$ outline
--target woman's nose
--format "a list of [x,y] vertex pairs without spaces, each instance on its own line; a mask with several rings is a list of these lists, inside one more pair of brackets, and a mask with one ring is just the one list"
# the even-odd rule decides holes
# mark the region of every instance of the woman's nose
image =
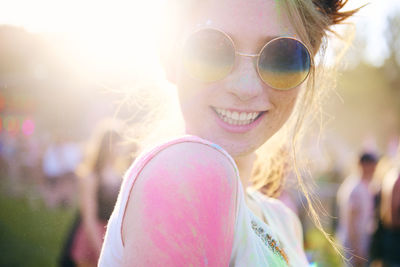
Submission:
[[263,93],[264,89],[264,85],[258,74],[256,66],[256,58],[244,56],[237,56],[234,68],[231,73],[228,77],[228,82],[227,87],[228,91],[238,97],[242,101],[247,101],[259,96]]

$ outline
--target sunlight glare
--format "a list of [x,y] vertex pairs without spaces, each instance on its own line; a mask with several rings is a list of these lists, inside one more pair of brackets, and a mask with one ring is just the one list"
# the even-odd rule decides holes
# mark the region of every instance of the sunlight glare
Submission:
[[157,0],[130,1],[126,0],[107,1],[81,0],[58,1],[50,0],[0,0],[0,24],[9,24],[23,27],[29,31],[37,33],[47,33],[64,35],[76,42],[86,57],[97,62],[107,63],[115,71],[119,68],[148,69],[157,65],[158,59],[156,48],[156,38],[160,15],[160,6],[161,1]]

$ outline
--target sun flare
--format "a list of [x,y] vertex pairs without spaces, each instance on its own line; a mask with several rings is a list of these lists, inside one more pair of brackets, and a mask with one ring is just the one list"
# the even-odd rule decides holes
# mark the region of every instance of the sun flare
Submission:
[[2,8],[0,12],[0,24],[8,24],[22,27],[31,32],[38,33],[48,33],[66,36],[75,42],[87,57],[97,62],[101,61],[113,68],[151,68],[158,60],[156,49],[157,26],[160,21],[159,6],[162,2],[158,0],[142,1],[126,1],[122,0],[112,1],[78,0],[63,1],[43,0],[32,1],[28,0],[0,0]]

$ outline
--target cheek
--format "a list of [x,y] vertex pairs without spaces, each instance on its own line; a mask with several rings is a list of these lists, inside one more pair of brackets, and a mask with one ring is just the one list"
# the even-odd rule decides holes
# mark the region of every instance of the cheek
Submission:
[[182,102],[194,99],[197,97],[200,92],[200,87],[199,83],[191,78],[183,69],[181,65],[180,64],[178,71],[177,80],[176,87],[177,85],[179,100]]
[[218,83],[211,83],[213,84],[198,82],[184,73],[180,76],[177,85],[179,101],[182,107],[185,107],[185,110],[200,112],[204,112],[204,109],[207,109],[207,105],[208,106],[215,102],[215,99],[220,99],[221,97],[219,88]]
[[274,119],[274,128],[279,128],[275,130],[277,130],[281,127],[283,126],[290,116],[291,115],[294,108],[295,107],[299,89],[297,89],[297,88],[287,92],[281,91],[283,92],[277,92],[272,102],[273,102],[275,108],[273,113]]
[[286,117],[289,117],[292,112],[294,107],[296,103],[297,98],[297,94],[293,94],[288,97],[285,97],[281,102],[282,109],[283,115],[284,113]]
[[194,100],[196,99],[199,92],[198,88],[195,88],[194,83],[189,79],[188,79],[182,75],[179,75],[177,84],[177,88],[178,92],[179,102],[184,113],[188,110],[190,110],[190,107],[195,103]]
[[211,93],[212,90],[189,78],[185,77],[179,81],[177,85],[178,92],[179,102],[181,109],[182,114],[184,118],[186,126],[192,127],[198,125],[205,118],[207,118],[207,115],[210,111],[208,107],[211,103],[212,96]]

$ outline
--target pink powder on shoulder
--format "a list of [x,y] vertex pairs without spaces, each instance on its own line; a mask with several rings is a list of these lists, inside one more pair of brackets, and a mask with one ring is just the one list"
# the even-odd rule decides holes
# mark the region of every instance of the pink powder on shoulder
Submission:
[[194,162],[190,166],[177,170],[170,167],[160,167],[152,171],[152,177],[144,182],[143,193],[144,228],[157,249],[157,253],[161,253],[169,259],[169,266],[179,266],[183,264],[190,265],[190,263],[196,265],[201,261],[206,266],[228,266],[233,243],[233,235],[235,220],[235,186],[227,179],[229,175],[225,169],[216,165],[214,160],[205,159]]

